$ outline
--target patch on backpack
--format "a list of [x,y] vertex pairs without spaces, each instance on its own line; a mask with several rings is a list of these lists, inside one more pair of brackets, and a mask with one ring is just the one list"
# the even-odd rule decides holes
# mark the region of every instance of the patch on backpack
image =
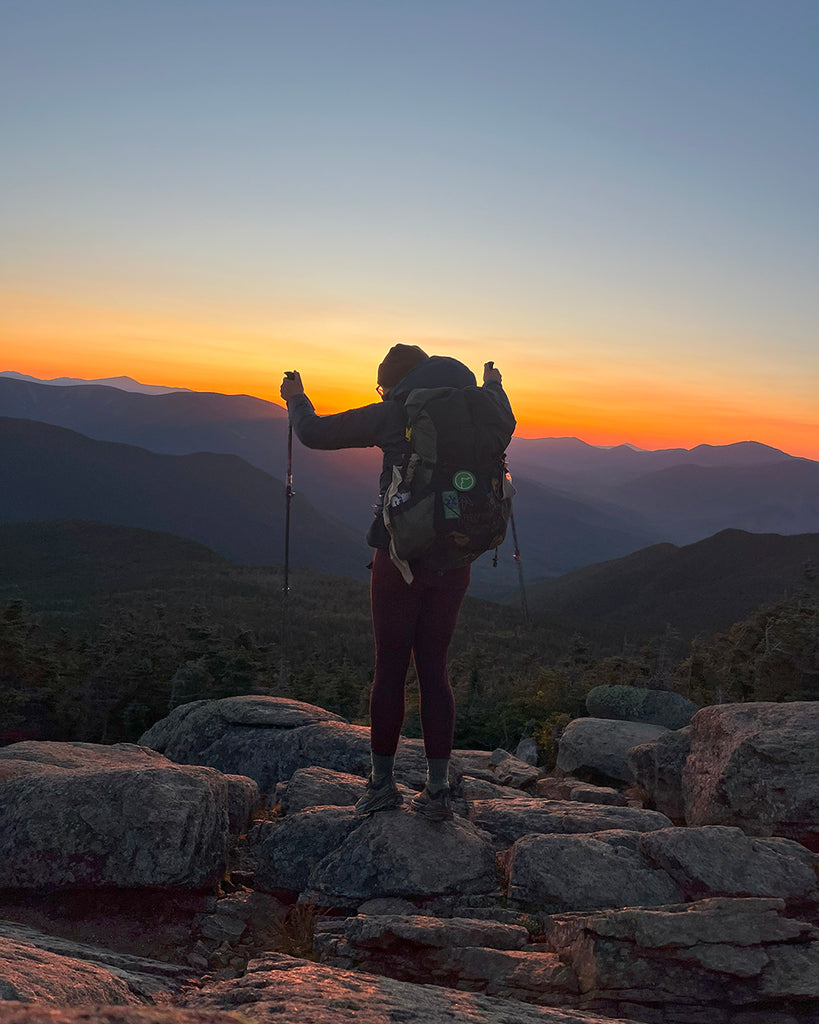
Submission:
[[457,491],[445,491],[441,493],[444,517],[446,519],[460,519],[461,515],[459,495]]
[[477,481],[473,473],[468,470],[460,470],[455,473],[452,478],[452,483],[456,490],[462,492],[466,492],[472,490],[475,486]]

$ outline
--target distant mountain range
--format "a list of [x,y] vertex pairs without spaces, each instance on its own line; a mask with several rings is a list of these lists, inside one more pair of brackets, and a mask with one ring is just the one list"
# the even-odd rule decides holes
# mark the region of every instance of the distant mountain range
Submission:
[[699,445],[691,449],[676,448],[647,451],[625,444],[608,448],[597,447],[573,438],[513,439],[512,450],[519,471],[550,485],[593,497],[611,497],[615,488],[652,473],[692,465],[719,469],[725,467],[751,467],[781,462],[801,461],[777,449],[750,440],[723,446]]
[[[575,438],[512,439],[508,458],[516,488],[515,518],[526,579],[531,584],[593,563],[620,557],[659,542],[688,544],[725,529],[784,534],[819,532],[819,464],[755,442],[650,452],[626,445],[600,449]],[[59,386],[0,373],[0,415],[66,427],[91,439],[147,448],[153,453],[178,456],[205,453],[239,456],[245,463],[246,496],[234,491],[245,516],[252,513],[251,466],[281,481],[286,469],[287,412],[279,405],[247,396],[169,390],[158,395],[95,383]],[[371,517],[381,453],[374,449],[327,452],[309,451],[296,442],[294,452],[294,526],[301,515],[317,524],[324,517],[334,521],[322,532],[329,537],[344,524],[359,544]],[[497,570],[486,555],[474,565],[472,594],[497,598],[518,586],[511,536],[503,545]],[[193,520],[179,513],[174,520],[181,534],[201,541]],[[311,552],[308,545],[306,566],[322,571],[324,545]],[[224,482],[216,463],[209,463],[215,489]],[[266,495],[281,494],[281,484],[267,478]],[[131,525],[155,527],[158,509],[153,508],[151,522],[131,520]],[[267,546],[265,560],[275,555],[275,546]],[[226,553],[223,542],[213,549]]]
[[775,602],[809,588],[816,593],[819,570],[819,533],[789,536],[753,534],[738,530],[727,530],[682,548],[668,543],[654,545],[621,558],[589,566],[528,588],[528,601],[532,612],[564,620],[569,628],[593,621],[631,638],[661,634],[670,624],[688,640],[700,632],[706,635],[726,629],[735,622],[743,619],[762,604]]
[[819,526],[819,464],[804,459],[789,459],[754,465],[728,465],[717,467],[692,464],[657,471],[620,485],[611,491],[612,498],[621,504],[639,511],[655,523],[663,523],[667,535],[678,541],[693,541],[721,529],[727,523],[751,532],[773,532],[787,534],[816,531]]
[[[0,418],[0,524],[34,520],[80,519],[168,532],[199,542],[233,561],[275,565],[283,559],[285,502],[283,485],[236,456],[210,453],[170,456],[127,445],[94,440],[71,430],[32,420]],[[364,578],[370,554],[362,538],[348,527],[317,513],[308,502],[301,498],[297,516],[292,517],[290,550],[294,565]]]
[[43,380],[13,371],[1,371],[0,376],[35,383],[43,383],[55,386],[81,386],[90,384],[97,385],[110,386],[124,391],[155,395],[181,391],[188,391],[191,389],[152,385],[147,385],[139,382],[128,376],[121,376],[113,378],[102,378],[90,380],[78,378],[61,377]]
[[[219,453],[236,455],[281,481],[285,478],[287,457],[287,412],[281,406],[250,396],[197,392],[170,392],[159,395],[129,392],[109,386],[93,385],[62,387],[17,380],[0,375],[0,415],[37,420],[74,430],[92,438],[140,446],[163,454]],[[332,508],[332,515],[364,534],[376,495],[380,451],[312,452],[295,443],[295,490],[319,507]]]
[[[515,475],[514,516],[526,581],[532,581],[551,577],[572,567],[585,565],[634,551],[660,539],[662,535],[651,522],[616,505],[601,501],[591,501],[544,486],[530,479]],[[497,600],[509,593],[517,593],[518,583],[515,566],[508,557],[500,560],[497,568],[493,567],[491,558],[484,556],[473,565],[473,582],[471,592]],[[508,556],[513,550],[513,537],[510,530],[500,552]]]

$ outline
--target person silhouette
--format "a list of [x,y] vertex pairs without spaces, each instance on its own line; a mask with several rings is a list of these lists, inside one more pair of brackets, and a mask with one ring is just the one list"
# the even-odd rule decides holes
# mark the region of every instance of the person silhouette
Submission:
[[[453,817],[449,772],[455,721],[455,702],[447,670],[447,654],[470,577],[470,566],[445,570],[425,567],[423,558],[410,561],[412,581],[409,585],[389,556],[390,538],[383,520],[384,495],[392,479],[393,466],[402,466],[409,452],[403,399],[415,388],[476,386],[474,374],[462,363],[450,357],[429,356],[416,345],[395,344],[378,367],[376,388],[380,402],[326,416],[316,415],[297,371],[285,375],[280,388],[295,435],[307,447],[326,450],[376,446],[383,452],[378,501],[366,540],[375,550],[371,568],[370,596],[375,648],[375,667],[370,698],[371,744],[371,771],[364,794],[355,807],[356,813],[363,815],[402,805],[403,799],[394,779],[395,756],[405,715],[405,683],[410,660],[414,660],[420,693],[420,715],[427,766],[425,787],[411,800],[411,810],[435,821]],[[491,361],[484,365],[483,386],[514,420],[500,372]]]

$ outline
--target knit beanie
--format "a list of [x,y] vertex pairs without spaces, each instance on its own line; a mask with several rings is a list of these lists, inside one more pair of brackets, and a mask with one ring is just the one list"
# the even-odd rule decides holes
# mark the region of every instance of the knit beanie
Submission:
[[385,389],[394,387],[415,365],[430,358],[419,346],[398,343],[391,348],[378,368],[377,384]]

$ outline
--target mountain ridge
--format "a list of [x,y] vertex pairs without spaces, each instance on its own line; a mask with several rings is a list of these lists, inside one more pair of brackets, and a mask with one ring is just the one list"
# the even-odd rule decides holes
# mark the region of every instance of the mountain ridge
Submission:
[[187,388],[173,387],[161,385],[150,385],[142,383],[129,376],[121,376],[110,378],[89,379],[65,377],[42,379],[18,372],[8,371],[0,371],[0,376],[33,383],[40,383],[55,386],[76,386],[89,384],[113,387],[123,391],[150,394],[161,394],[192,390]]
[[[745,441],[726,446],[699,445],[692,449],[664,449],[649,453],[627,445],[600,449],[576,438],[534,439],[513,438],[509,451],[509,466],[517,489],[516,523],[527,581],[534,582],[575,569],[584,564],[615,558],[662,540],[684,545],[727,528],[787,534],[819,531],[819,462],[797,458],[758,442]],[[177,455],[207,452],[235,455],[274,478],[284,478],[287,459],[287,413],[280,405],[250,396],[229,396],[214,392],[174,392],[161,395],[135,394],[96,384],[63,387],[27,382],[0,375],[0,415],[52,423],[95,439],[134,445],[159,453]],[[363,537],[372,517],[382,453],[373,448],[332,451],[310,450],[296,443],[292,459],[296,495]],[[473,594],[495,598],[517,587],[518,562],[512,558],[512,542],[506,540],[497,570],[481,558],[473,568]],[[748,484],[738,504],[720,498],[725,479],[744,469]],[[782,472],[794,475],[784,489],[778,479]],[[685,483],[694,472],[695,483]]]
[[[233,561],[260,564],[281,563],[284,544],[284,485],[235,455],[199,452],[180,456],[157,453],[137,446],[92,439],[75,431],[32,420],[0,417],[0,481],[4,481],[0,523],[31,520],[81,519],[168,532],[199,542]],[[302,498],[291,526],[291,556],[294,564],[312,568],[318,559],[329,571],[364,578],[368,549],[351,529],[322,515]]]
[[66,519],[0,523],[0,600],[47,596],[52,603],[84,593],[122,592],[144,583],[147,574],[157,586],[183,568],[188,576],[193,569],[214,570],[234,564],[209,548],[194,541],[165,532],[91,521]]
[[786,536],[727,529],[688,545],[659,543],[613,560],[585,566],[557,578],[528,588],[529,606],[536,613],[578,623],[590,618],[631,635],[657,635],[670,623],[688,639],[704,629],[704,623],[710,623],[709,632],[717,632],[746,617],[760,605],[778,600],[786,593],[813,586],[809,566],[819,567],[819,532]]
[[[737,464],[737,455],[742,463],[758,463],[767,459],[760,457],[763,451],[773,459],[799,458],[767,444],[749,439],[722,445],[700,443],[689,449],[679,447],[656,449],[647,449],[626,442],[611,446],[597,446],[574,436],[566,437],[547,436],[535,438],[513,437],[513,448],[522,451],[547,444],[553,455],[568,454],[574,457],[583,452],[604,460],[618,454],[628,457],[652,456],[656,461],[679,456],[698,465],[710,464],[715,461],[721,464]],[[130,393],[143,393],[155,396],[162,394],[184,394],[196,396],[214,395],[229,401],[249,400],[266,408],[272,418],[286,416],[286,409],[277,403],[247,395],[234,395],[161,385],[147,385],[127,376],[91,380],[65,377],[46,380],[13,371],[0,371],[0,382],[4,378],[51,387],[77,386],[110,387]],[[143,392],[130,391],[131,387],[147,389]],[[734,457],[725,459],[727,453]]]

